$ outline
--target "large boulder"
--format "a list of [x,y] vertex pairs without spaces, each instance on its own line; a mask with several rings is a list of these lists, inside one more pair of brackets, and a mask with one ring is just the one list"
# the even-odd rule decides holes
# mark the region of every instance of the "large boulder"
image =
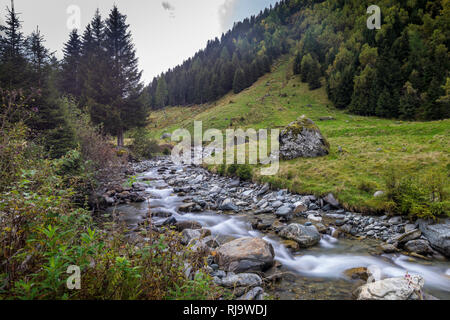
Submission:
[[446,257],[450,257],[450,219],[446,219],[444,222],[437,224],[432,224],[424,220],[418,220],[420,230],[421,230],[423,236],[427,238],[433,248],[445,255]]
[[216,261],[220,268],[224,270],[239,273],[251,271],[264,271],[274,265],[274,251],[272,245],[259,238],[246,237],[234,240],[223,245],[217,249]]
[[320,131],[316,124],[311,120],[303,116],[291,123],[287,127],[283,129],[280,135],[280,155],[282,159],[289,160],[301,157],[315,157],[324,156],[329,153],[330,145]]
[[297,242],[301,248],[307,248],[315,245],[319,242],[321,238],[317,228],[311,225],[309,226],[300,225],[302,224],[293,223],[280,230],[279,235],[284,238],[289,240],[293,240]]
[[418,275],[413,275],[408,278],[406,277],[390,278],[369,283],[362,286],[357,289],[354,294],[355,294],[358,300],[417,300],[422,299],[421,292],[424,285],[424,279]]

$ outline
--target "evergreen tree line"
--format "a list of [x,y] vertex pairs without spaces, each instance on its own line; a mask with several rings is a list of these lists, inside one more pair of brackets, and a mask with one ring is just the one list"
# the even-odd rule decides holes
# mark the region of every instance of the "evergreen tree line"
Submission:
[[288,52],[292,55],[292,71],[313,90],[325,84],[328,97],[336,107],[359,115],[418,120],[432,120],[450,117],[449,95],[450,85],[449,73],[450,61],[448,52],[450,37],[450,0],[429,1],[425,0],[406,1],[382,0],[376,3],[381,8],[382,27],[379,31],[367,29],[367,9],[372,3],[368,0],[333,0],[317,1],[285,0],[275,6],[237,24],[219,40],[210,41],[205,49],[175,68],[155,78],[148,88],[152,107],[159,108],[169,105],[185,105],[211,102],[232,90],[237,93],[254,83],[259,77],[270,70],[270,66],[274,59]]
[[117,135],[119,146],[123,146],[123,133],[130,128],[144,126],[149,108],[141,77],[135,52],[125,16],[114,6],[106,20],[102,20],[98,10],[81,37],[76,29],[70,33],[68,42],[64,46],[64,57],[60,62],[45,46],[45,40],[38,28],[30,36],[25,36],[22,31],[22,22],[12,3],[12,7],[7,7],[5,25],[0,25],[0,88],[11,91],[19,89],[24,97],[32,95],[33,99],[29,103],[30,116],[25,119],[27,125],[33,131],[33,137],[41,140],[54,157],[60,157],[76,146],[73,130],[67,120],[67,104],[60,99],[64,96],[69,96],[75,100],[80,109],[89,113],[94,124],[101,124],[105,134]]
[[383,0],[376,3],[381,8],[381,30],[369,30],[366,25],[366,21],[369,16],[366,11],[371,1],[348,0],[346,1],[327,1],[314,5],[293,20],[293,27],[298,33],[303,35],[297,45],[293,66],[294,73],[300,75],[302,81],[308,82],[311,90],[320,86],[319,76],[325,76],[327,94],[336,107],[361,115],[414,120],[434,120],[450,117],[449,92],[449,77],[450,57],[448,52],[450,37],[450,0],[431,1],[423,0],[401,2],[389,0]]
[[149,94],[151,107],[157,109],[170,105],[182,105],[199,104],[213,101],[221,97],[230,91],[238,93],[250,86],[261,76],[270,72],[273,61],[282,55],[289,52],[290,43],[289,17],[313,1],[281,1],[273,7],[267,8],[256,16],[253,16],[235,24],[231,30],[221,36],[220,40],[216,38],[208,42],[206,48],[200,51],[180,65],[154,78],[147,88]]

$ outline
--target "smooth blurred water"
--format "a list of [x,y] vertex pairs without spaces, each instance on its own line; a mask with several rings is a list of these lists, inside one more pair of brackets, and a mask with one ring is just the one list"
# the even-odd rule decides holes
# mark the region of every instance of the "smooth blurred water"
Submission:
[[[282,282],[279,286],[286,286],[280,298],[299,298],[341,299],[349,298],[354,286],[354,281],[348,279],[344,272],[350,268],[367,267],[375,271],[375,276],[381,278],[405,276],[406,272],[413,274],[420,274],[425,280],[425,288],[432,294],[441,299],[450,299],[450,262],[434,262],[412,261],[410,257],[396,254],[385,254],[380,256],[370,255],[370,250],[375,245],[369,242],[346,239],[339,240],[328,235],[323,236],[318,246],[292,254],[275,235],[266,235],[252,229],[251,224],[242,217],[234,216],[220,215],[212,211],[208,212],[179,214],[177,210],[184,198],[174,195],[172,190],[161,178],[156,168],[144,174],[152,179],[148,184],[149,201],[139,204],[118,206],[115,210],[121,213],[125,221],[132,225],[144,217],[148,210],[148,202],[153,210],[166,211],[179,221],[195,221],[210,229],[213,235],[229,236],[234,238],[247,237],[260,237],[272,244],[277,260],[283,265],[282,270],[288,270],[298,275],[294,281]],[[153,222],[158,223],[167,219],[154,217]],[[323,285],[328,282],[328,286]]]

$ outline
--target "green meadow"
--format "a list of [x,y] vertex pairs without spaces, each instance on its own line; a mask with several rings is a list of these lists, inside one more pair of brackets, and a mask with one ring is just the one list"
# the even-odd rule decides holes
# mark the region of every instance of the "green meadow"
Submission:
[[[254,174],[253,179],[261,181],[302,194],[314,194],[318,196],[331,192],[346,208],[363,212],[373,212],[389,209],[388,199],[374,199],[373,194],[379,190],[385,190],[389,174],[411,177],[423,184],[432,183],[436,176],[443,180],[443,192],[448,195],[450,188],[449,180],[450,164],[450,120],[427,122],[410,122],[352,115],[341,110],[334,108],[328,99],[324,87],[310,92],[307,84],[301,83],[299,77],[292,75],[291,62],[282,58],[273,68],[272,72],[262,77],[251,87],[236,95],[229,94],[213,104],[197,105],[186,107],[170,107],[163,110],[152,112],[150,116],[149,135],[158,140],[163,133],[184,127],[192,132],[194,120],[203,122],[203,129],[251,128],[258,129],[282,128],[303,115],[313,120],[332,146],[329,156],[311,159],[302,158],[281,162],[278,174],[274,176],[260,176],[257,170],[253,170]],[[334,120],[320,120],[324,117],[332,117]]]

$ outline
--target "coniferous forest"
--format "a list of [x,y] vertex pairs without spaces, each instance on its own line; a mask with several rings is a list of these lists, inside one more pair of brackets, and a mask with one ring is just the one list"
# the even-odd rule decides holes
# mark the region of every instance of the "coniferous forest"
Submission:
[[187,105],[211,102],[231,91],[237,93],[250,86],[261,76],[268,72],[273,61],[283,54],[291,53],[295,58],[293,65],[294,74],[300,74],[302,81],[307,82],[312,90],[325,84],[329,99],[338,107],[360,115],[417,120],[428,120],[448,118],[450,108],[448,103],[449,69],[450,9],[448,1],[394,1],[386,0],[376,3],[381,7],[383,28],[378,32],[372,32],[366,26],[366,11],[371,1],[335,1],[290,0],[278,2],[274,7],[235,24],[233,28],[220,38],[209,41],[207,46],[182,64],[155,78],[147,89],[151,98],[151,106],[155,109],[170,105]]
[[1,26],[5,35],[1,38],[0,87],[6,90],[22,89],[24,96],[32,97],[34,114],[29,119],[30,128],[42,137],[50,150],[52,146],[54,156],[59,157],[75,146],[70,126],[65,119],[61,99],[62,95],[74,99],[79,108],[88,113],[94,124],[102,124],[104,133],[117,136],[119,145],[123,147],[123,135],[126,130],[144,126],[148,110],[137,58],[125,16],[119,12],[118,8],[114,7],[107,18],[103,20],[98,11],[81,36],[76,29],[71,32],[63,50],[64,58],[59,62],[45,46],[45,37],[38,29],[29,36],[22,34],[20,18],[13,8],[8,8],[5,26]]

